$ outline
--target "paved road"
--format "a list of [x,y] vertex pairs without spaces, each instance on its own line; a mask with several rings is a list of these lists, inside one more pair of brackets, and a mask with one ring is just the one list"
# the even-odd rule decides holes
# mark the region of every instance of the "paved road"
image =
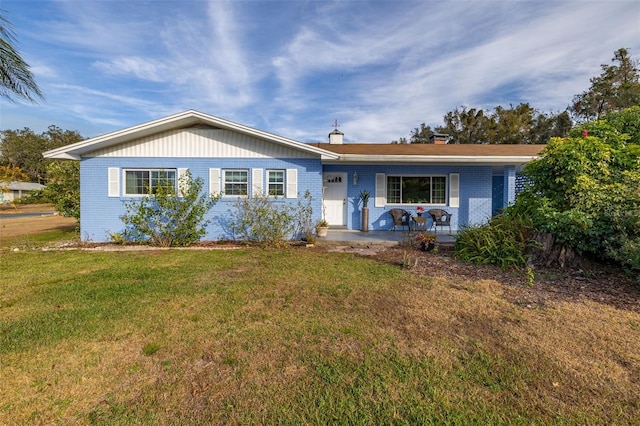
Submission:
[[0,220],[13,219],[29,217],[45,216],[49,216],[54,214],[54,212],[50,211],[46,212],[32,212],[26,213],[4,214],[0,214]]

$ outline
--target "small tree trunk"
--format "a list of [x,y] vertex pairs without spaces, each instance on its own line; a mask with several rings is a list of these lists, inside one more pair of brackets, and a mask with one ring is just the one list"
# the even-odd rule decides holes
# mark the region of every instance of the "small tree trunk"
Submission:
[[573,249],[565,247],[564,245],[556,244],[553,235],[549,233],[536,233],[533,238],[540,246],[532,249],[531,251],[529,262],[534,265],[542,265],[547,267],[570,268],[577,268],[581,264],[580,259],[576,254]]

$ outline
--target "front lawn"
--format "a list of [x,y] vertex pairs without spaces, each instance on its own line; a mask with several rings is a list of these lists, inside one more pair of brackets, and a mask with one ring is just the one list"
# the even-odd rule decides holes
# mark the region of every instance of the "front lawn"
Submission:
[[394,265],[347,253],[330,253],[320,249],[265,250],[246,248],[235,250],[166,250],[133,252],[27,251],[1,253],[0,291],[0,424],[331,424],[634,424],[640,416],[640,313],[588,300],[560,300],[533,307],[511,303],[502,285],[494,280],[418,275]]

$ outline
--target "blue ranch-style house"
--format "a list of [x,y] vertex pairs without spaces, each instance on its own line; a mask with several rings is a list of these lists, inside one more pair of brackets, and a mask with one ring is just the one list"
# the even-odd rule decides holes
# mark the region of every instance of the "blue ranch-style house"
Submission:
[[456,230],[463,226],[484,223],[498,210],[514,201],[516,192],[516,173],[522,165],[538,156],[544,145],[470,145],[448,144],[436,134],[432,144],[344,143],[342,133],[336,130],[330,133],[328,143],[303,143],[189,109],[184,112],[45,152],[45,158],[80,160],[81,202],[80,232],[83,239],[99,242],[110,241],[110,235],[125,230],[120,218],[125,212],[123,201],[144,195],[145,189],[164,178],[176,182],[188,169],[193,177],[201,177],[209,194],[223,194],[208,214],[207,241],[232,238],[224,224],[239,197],[262,193],[278,194],[274,202],[297,203],[309,191],[316,221],[324,217],[332,228],[361,229],[360,194],[364,189],[370,192],[368,230],[390,230],[394,224],[389,209],[402,208],[415,215],[416,207],[445,209],[452,214],[451,229]]

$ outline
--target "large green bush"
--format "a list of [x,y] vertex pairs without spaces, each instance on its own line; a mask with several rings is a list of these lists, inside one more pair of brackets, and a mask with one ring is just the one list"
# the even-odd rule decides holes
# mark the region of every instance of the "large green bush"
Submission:
[[126,227],[124,234],[116,236],[126,241],[138,242],[167,247],[172,246],[185,246],[198,241],[206,234],[206,228],[210,221],[204,220],[204,216],[219,198],[201,194],[204,181],[200,178],[194,179],[188,171],[180,177],[177,191],[174,184],[169,182],[159,182],[157,187],[149,188],[149,195],[124,202],[126,213],[120,217]]
[[515,213],[531,218],[534,228],[538,231],[552,234],[556,242],[573,249],[579,254],[586,254],[602,260],[619,262],[634,271],[640,271],[640,157],[640,106],[606,115],[602,120],[587,123],[573,129],[568,138],[551,140],[539,159],[528,164],[524,171],[532,184],[520,194],[511,210]]
[[48,179],[47,183],[44,189],[38,191],[31,197],[33,202],[45,202],[54,204],[56,210],[66,217],[72,217],[79,221],[80,219],[80,167],[79,162],[66,160],[58,160],[48,163],[46,167]]

